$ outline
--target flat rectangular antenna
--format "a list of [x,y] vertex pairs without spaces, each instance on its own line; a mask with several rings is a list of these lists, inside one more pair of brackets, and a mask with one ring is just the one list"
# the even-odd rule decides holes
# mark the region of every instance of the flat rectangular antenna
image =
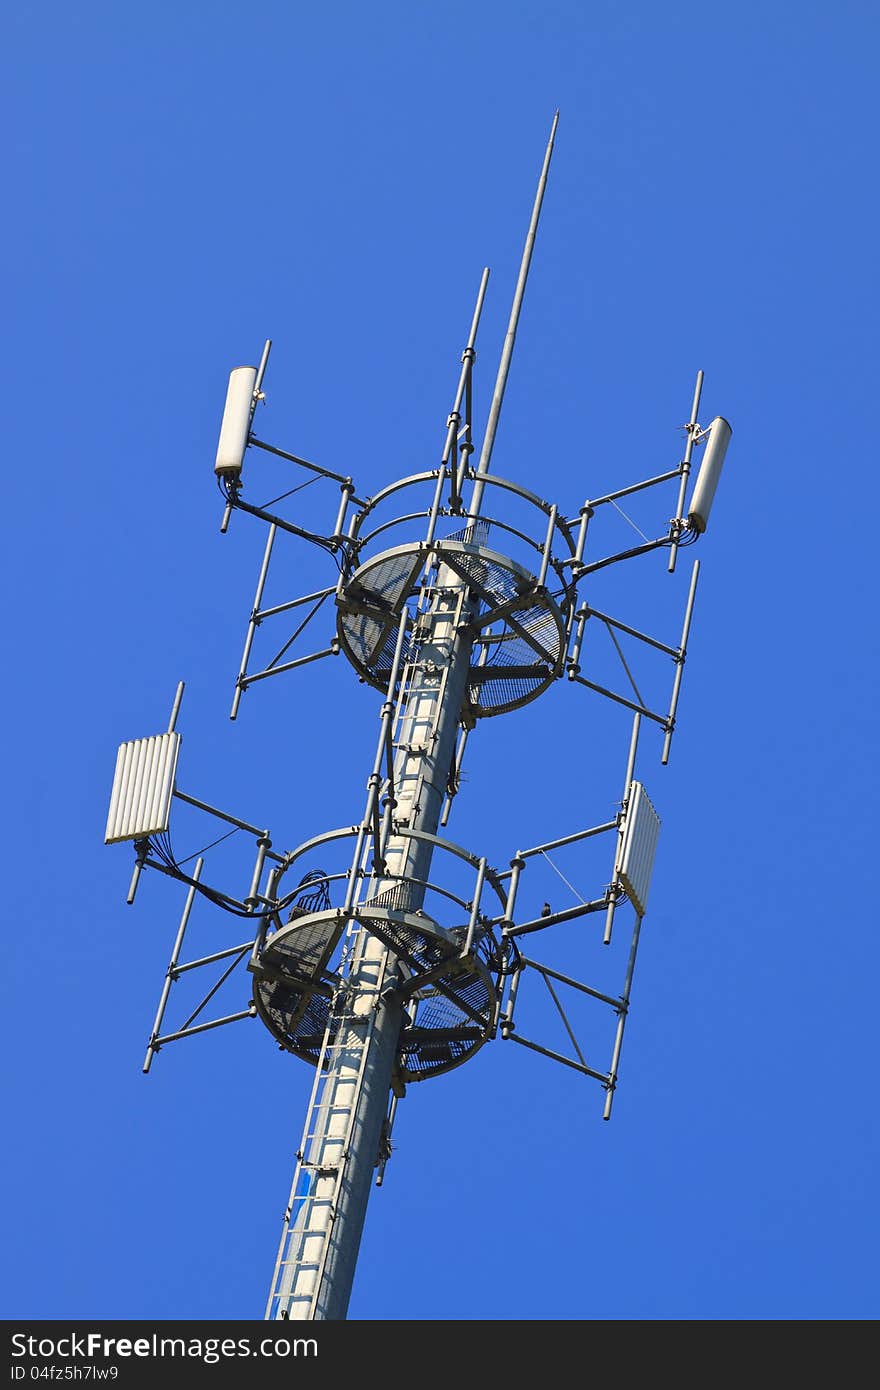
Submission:
[[168,732],[161,735],[125,742],[118,751],[104,844],[141,839],[167,831],[181,738],[177,732]]
[[649,888],[660,827],[660,821],[641,783],[634,780],[631,789],[626,817],[626,826],[621,858],[620,878],[639,917],[645,916]]

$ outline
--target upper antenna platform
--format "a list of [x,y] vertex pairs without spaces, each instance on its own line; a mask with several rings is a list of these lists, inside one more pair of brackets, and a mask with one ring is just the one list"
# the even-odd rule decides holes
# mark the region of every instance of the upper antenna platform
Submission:
[[401,610],[409,604],[412,621],[410,652],[429,660],[419,616],[428,611],[438,586],[466,585],[476,601],[469,628],[472,644],[465,722],[506,712],[539,696],[562,672],[566,648],[566,631],[571,599],[569,587],[554,568],[558,592],[553,596],[545,585],[556,519],[553,515],[537,574],[486,544],[494,523],[484,518],[446,536],[378,553],[357,567],[337,594],[338,634],[341,649],[368,683],[383,690],[387,685]]

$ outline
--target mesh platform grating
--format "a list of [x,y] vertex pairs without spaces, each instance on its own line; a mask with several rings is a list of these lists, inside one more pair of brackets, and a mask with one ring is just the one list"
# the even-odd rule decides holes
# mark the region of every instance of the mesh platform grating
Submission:
[[[477,718],[504,713],[537,697],[560,673],[564,651],[564,623],[558,606],[549,595],[535,596],[534,579],[509,561],[470,542],[449,538],[438,545],[440,561],[447,560],[456,577],[472,582],[481,589],[477,613],[484,617],[503,605],[509,605],[490,631],[484,626],[474,644],[468,693],[469,714]],[[401,607],[410,597],[424,556],[410,549],[366,564],[353,577],[343,595],[338,627],[342,649],[368,682],[384,692],[390,677]],[[418,645],[409,642],[403,660],[417,661]],[[476,526],[459,533],[464,536],[477,531]]]
[[[403,1030],[400,1042],[399,1066],[406,1080],[420,1080],[449,1069],[474,1052],[488,1037],[494,1011],[495,990],[484,962],[495,944],[485,937],[475,948],[481,963],[477,970],[461,965],[458,956],[465,929],[441,936],[435,924],[426,917],[422,926],[413,914],[390,910],[371,916],[381,904],[378,898],[362,908],[363,924],[405,961],[415,977],[448,961],[448,972],[415,993],[416,1008],[414,1021]],[[408,890],[417,891],[415,885],[400,884],[382,894],[382,898]]]
[[274,1034],[285,1047],[313,1065],[317,1065],[329,1014],[330,1000],[327,996],[312,993],[298,1023],[292,1029],[291,1022],[302,1002],[304,990],[273,980],[262,980],[259,985],[263,1016]]
[[255,977],[254,999],[263,1020],[282,1045],[313,1064],[317,1064],[330,1008],[330,989],[334,981],[322,968],[322,961],[336,926],[335,913],[327,912],[312,919],[304,918],[268,939],[260,960],[260,971]]
[[345,589],[345,601],[357,611],[347,611],[343,619],[344,634],[353,660],[367,670],[375,668],[390,644],[386,665],[389,674],[396,637],[397,620],[411,587],[414,574],[420,567],[422,558],[409,550],[373,563],[356,574]]
[[[405,1080],[419,1080],[449,1069],[471,1055],[488,1037],[495,1006],[495,991],[488,965],[493,956],[494,942],[486,935],[476,945],[477,966],[459,963],[458,956],[465,929],[443,934],[432,920],[405,909],[419,888],[410,882],[395,885],[361,907],[360,923],[405,962],[414,979],[442,965],[444,973],[414,994],[415,1018],[402,1030],[398,1065]],[[304,919],[268,940],[255,979],[254,998],[263,1021],[283,1046],[313,1065],[318,1063],[331,1008],[331,991],[340,981],[321,965],[336,924],[335,912]]]

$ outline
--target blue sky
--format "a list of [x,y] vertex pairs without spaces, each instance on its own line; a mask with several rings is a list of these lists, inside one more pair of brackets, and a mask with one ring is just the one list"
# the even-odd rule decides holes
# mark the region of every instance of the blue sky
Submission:
[[[271,830],[283,849],[360,816],[381,700],[342,662],[325,662],[248,691],[236,724],[227,715],[262,545],[259,525],[239,516],[223,538],[212,464],[228,371],[274,340],[261,429],[271,441],[353,477],[364,492],[437,463],[480,270],[493,271],[479,342],[477,422],[484,421],[543,148],[557,106],[560,130],[492,468],[576,512],[584,499],[677,465],[696,371],[705,371],[702,422],[723,413],[735,429],[708,536],[679,563],[704,562],[671,763],[646,736],[640,773],[664,822],[611,1123],[596,1084],[502,1041],[405,1098],[384,1187],[372,1196],[349,1316],[362,1320],[841,1320],[876,1318],[876,752],[876,148],[877,11],[869,4],[698,6],[472,3],[241,7],[160,1],[151,6],[23,4],[7,15],[2,96],[7,143],[3,373],[6,382],[4,796],[7,962],[4,1010],[6,1317],[29,1318],[261,1318],[312,1076],[251,1022],[165,1048],[147,1079],[139,1070],[182,900],[176,888],[150,875],[127,908],[130,849],[101,843],[117,744],[164,728],[177,680],[186,680],[180,786]],[[621,790],[628,717],[562,682],[533,706],[477,729],[449,833],[504,866],[516,848],[601,820]],[[683,597],[656,556],[594,590],[628,621],[661,617],[673,641]],[[294,592],[332,582],[320,552],[303,547],[284,557]],[[590,981],[595,942],[569,935],[552,946],[556,963]],[[232,944],[206,903],[193,917],[194,940]],[[588,863],[560,857],[558,865],[585,896]],[[214,836],[180,821],[180,856]],[[529,887],[534,899],[567,891],[554,875]],[[217,871],[240,875],[234,839]]]

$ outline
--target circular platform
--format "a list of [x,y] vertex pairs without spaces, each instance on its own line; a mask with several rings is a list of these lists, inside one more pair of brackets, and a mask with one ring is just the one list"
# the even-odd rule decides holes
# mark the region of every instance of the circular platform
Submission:
[[[478,606],[465,717],[480,718],[504,713],[536,699],[562,672],[565,650],[565,620],[562,610],[545,588],[539,588],[535,577],[515,561],[479,544],[454,540],[396,547],[372,557],[353,573],[337,599],[339,646],[366,682],[384,692],[389,682],[401,610],[418,594],[428,565],[445,566],[451,583],[468,583],[477,599]],[[404,655],[409,661],[417,657],[418,646],[412,643]]]
[[315,1066],[318,1061],[337,977],[329,972],[327,965],[339,932],[339,913],[334,907],[293,921],[268,938],[253,969],[254,977],[253,999],[260,1017],[282,1046]]
[[[494,1019],[496,991],[487,963],[495,944],[484,937],[464,960],[460,954],[464,931],[447,931],[422,913],[399,910],[377,901],[360,905],[354,919],[391,949],[410,975],[402,991],[407,1004],[407,1020],[401,1033],[398,1069],[404,1081],[417,1081],[449,1070],[469,1059],[489,1037]],[[327,970],[341,934],[342,918],[335,908],[295,919],[268,939],[254,968],[254,1002],[261,1018],[282,1046],[316,1066],[340,976]]]

